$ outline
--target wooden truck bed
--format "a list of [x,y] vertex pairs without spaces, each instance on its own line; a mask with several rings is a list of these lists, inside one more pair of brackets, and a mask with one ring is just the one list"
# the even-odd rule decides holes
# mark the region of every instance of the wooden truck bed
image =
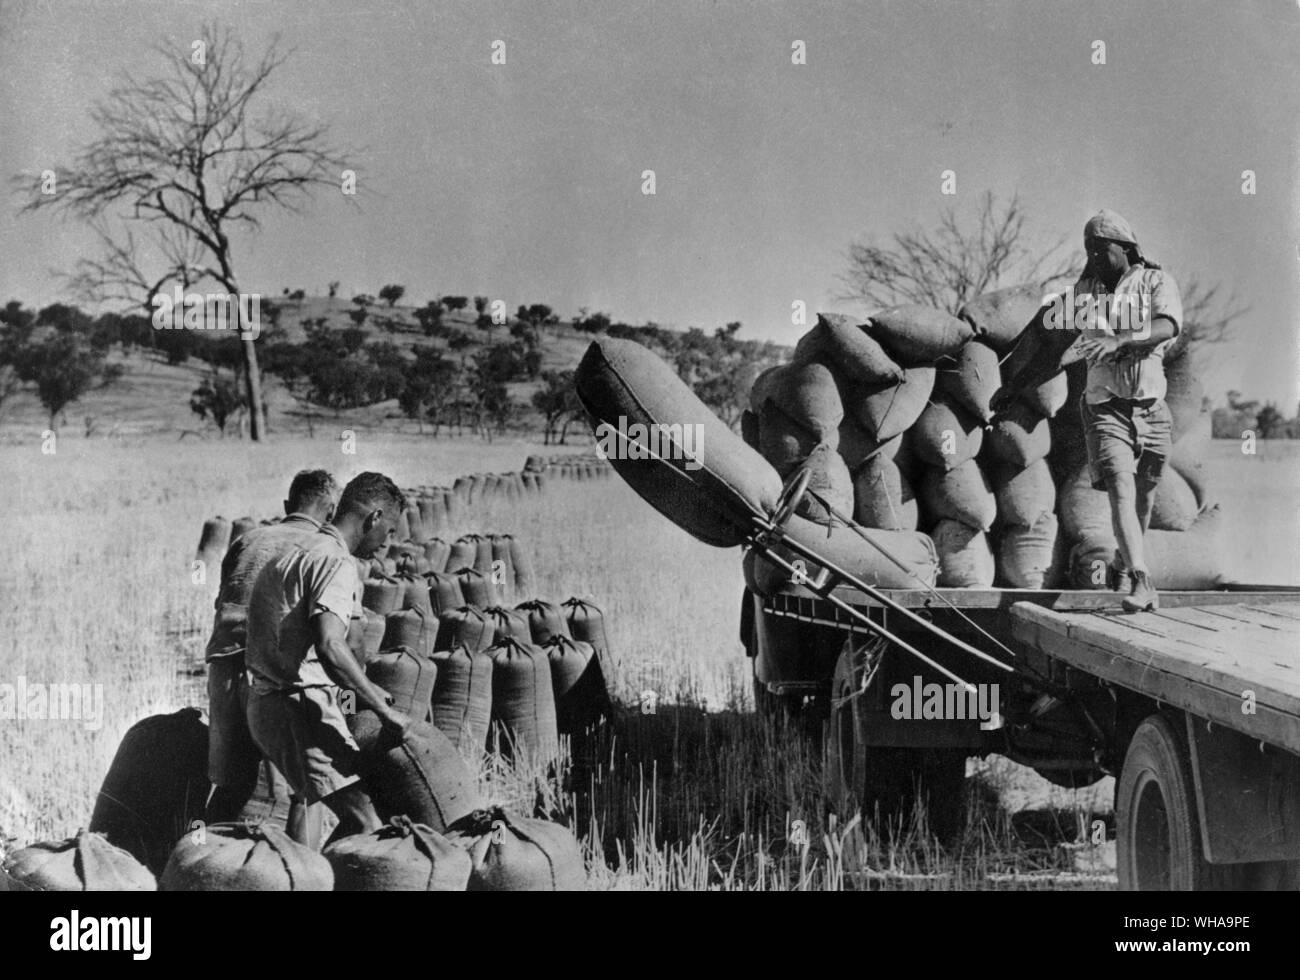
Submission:
[[[1270,601],[1257,593],[1236,601],[1184,605],[1148,613],[1126,614],[1110,610],[1063,611],[1031,602],[1018,602],[1010,609],[1013,637],[1046,655],[1087,673],[1148,696],[1244,734],[1300,755],[1300,599]],[[1253,714],[1242,710],[1252,700],[1245,692],[1253,692]]]

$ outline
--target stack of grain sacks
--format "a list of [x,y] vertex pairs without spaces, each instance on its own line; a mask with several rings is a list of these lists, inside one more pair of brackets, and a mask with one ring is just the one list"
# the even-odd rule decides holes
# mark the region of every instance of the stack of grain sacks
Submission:
[[[791,363],[767,370],[756,379],[742,423],[743,435],[786,479],[799,467],[809,468],[814,497],[800,506],[804,517],[835,524],[823,502],[863,527],[929,534],[939,555],[939,586],[1033,588],[1104,587],[1104,567],[1116,551],[1106,495],[1086,485],[1086,453],[1078,408],[1086,366],[1080,363],[1026,393],[995,421],[989,403],[1005,376],[1018,368],[1026,347],[1017,344],[1045,297],[1042,283],[1029,283],[976,297],[955,316],[915,304],[886,310],[864,321],[828,313],[797,343]],[[1219,581],[1211,551],[1202,543],[1215,523],[1199,465],[1209,433],[1199,391],[1181,357],[1169,361],[1169,404],[1174,416],[1175,451],[1158,496],[1150,540],[1154,578],[1160,588],[1205,588]],[[1102,580],[1096,580],[1097,558],[1104,553]]]

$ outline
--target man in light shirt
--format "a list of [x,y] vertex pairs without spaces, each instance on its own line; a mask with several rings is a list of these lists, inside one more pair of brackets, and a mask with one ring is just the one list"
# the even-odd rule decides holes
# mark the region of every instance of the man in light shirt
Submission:
[[[246,715],[245,653],[249,602],[254,583],[267,564],[312,540],[334,513],[339,494],[338,484],[327,470],[304,470],[295,475],[283,504],[286,517],[278,523],[253,528],[232,542],[223,560],[213,629],[205,654],[208,671],[209,717],[209,778],[214,787],[206,808],[206,818],[209,823],[235,820],[254,792],[262,757],[248,730]],[[298,822],[304,816],[297,807],[290,821],[291,834],[298,838],[305,832]]]
[[1059,299],[1040,310],[1035,325],[1058,328],[1054,336],[1035,330],[1029,341],[1039,345],[1017,376],[1006,379],[992,403],[995,412],[1004,408],[1021,393],[1054,376],[1064,365],[1081,358],[1087,361],[1087,382],[1081,406],[1093,488],[1107,490],[1118,549],[1112,577],[1117,588],[1128,593],[1121,602],[1128,612],[1158,608],[1158,597],[1145,555],[1143,536],[1149,525],[1156,489],[1163,474],[1171,439],[1171,417],[1163,398],[1167,390],[1162,360],[1182,327],[1183,314],[1177,285],[1169,274],[1142,254],[1130,224],[1115,212],[1104,209],[1086,223],[1083,237],[1088,264],[1069,294],[1076,300],[1061,313]]
[[390,540],[405,505],[403,494],[389,478],[377,473],[361,473],[345,487],[334,517],[307,545],[267,565],[255,583],[249,608],[247,663],[250,687],[247,714],[253,739],[268,759],[278,767],[295,792],[309,803],[323,801],[340,820],[332,839],[373,830],[381,824],[359,779],[359,749],[346,724],[345,712],[354,707],[372,709],[386,730],[401,738],[411,722],[407,715],[393,709],[388,694],[369,681],[347,642],[348,623],[361,613],[362,584],[355,558],[369,558]]

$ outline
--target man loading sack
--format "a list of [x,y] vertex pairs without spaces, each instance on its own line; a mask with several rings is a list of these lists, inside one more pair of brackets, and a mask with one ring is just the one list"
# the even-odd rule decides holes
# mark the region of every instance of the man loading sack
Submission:
[[1161,267],[1143,256],[1130,224],[1118,214],[1105,208],[1085,223],[1084,240],[1087,262],[1078,282],[1062,296],[1049,298],[1026,331],[1027,355],[1016,360],[1023,367],[1005,382],[990,404],[995,413],[1005,410],[1021,392],[1033,389],[1079,359],[1087,361],[1087,379],[1081,406],[1092,486],[1107,491],[1118,549],[1111,571],[1111,586],[1124,593],[1122,607],[1129,612],[1158,609],[1158,598],[1142,544],[1171,443],[1171,417],[1163,399],[1167,390],[1162,359],[1181,329],[1183,313],[1176,283]]

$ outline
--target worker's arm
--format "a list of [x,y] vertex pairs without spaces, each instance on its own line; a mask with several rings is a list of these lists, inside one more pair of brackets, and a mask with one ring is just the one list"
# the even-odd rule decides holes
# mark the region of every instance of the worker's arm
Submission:
[[1117,350],[1118,356],[1135,355],[1140,356],[1151,350],[1160,344],[1172,339],[1178,334],[1178,328],[1174,320],[1167,316],[1160,315],[1153,318],[1148,331],[1131,331],[1120,334],[1118,338]]
[[334,612],[322,611],[312,617],[312,625],[317,656],[328,677],[342,689],[354,691],[363,707],[373,710],[385,726],[398,732],[404,732],[410,723],[410,717],[390,707],[386,693],[367,679],[356,658],[347,644],[347,626]]

